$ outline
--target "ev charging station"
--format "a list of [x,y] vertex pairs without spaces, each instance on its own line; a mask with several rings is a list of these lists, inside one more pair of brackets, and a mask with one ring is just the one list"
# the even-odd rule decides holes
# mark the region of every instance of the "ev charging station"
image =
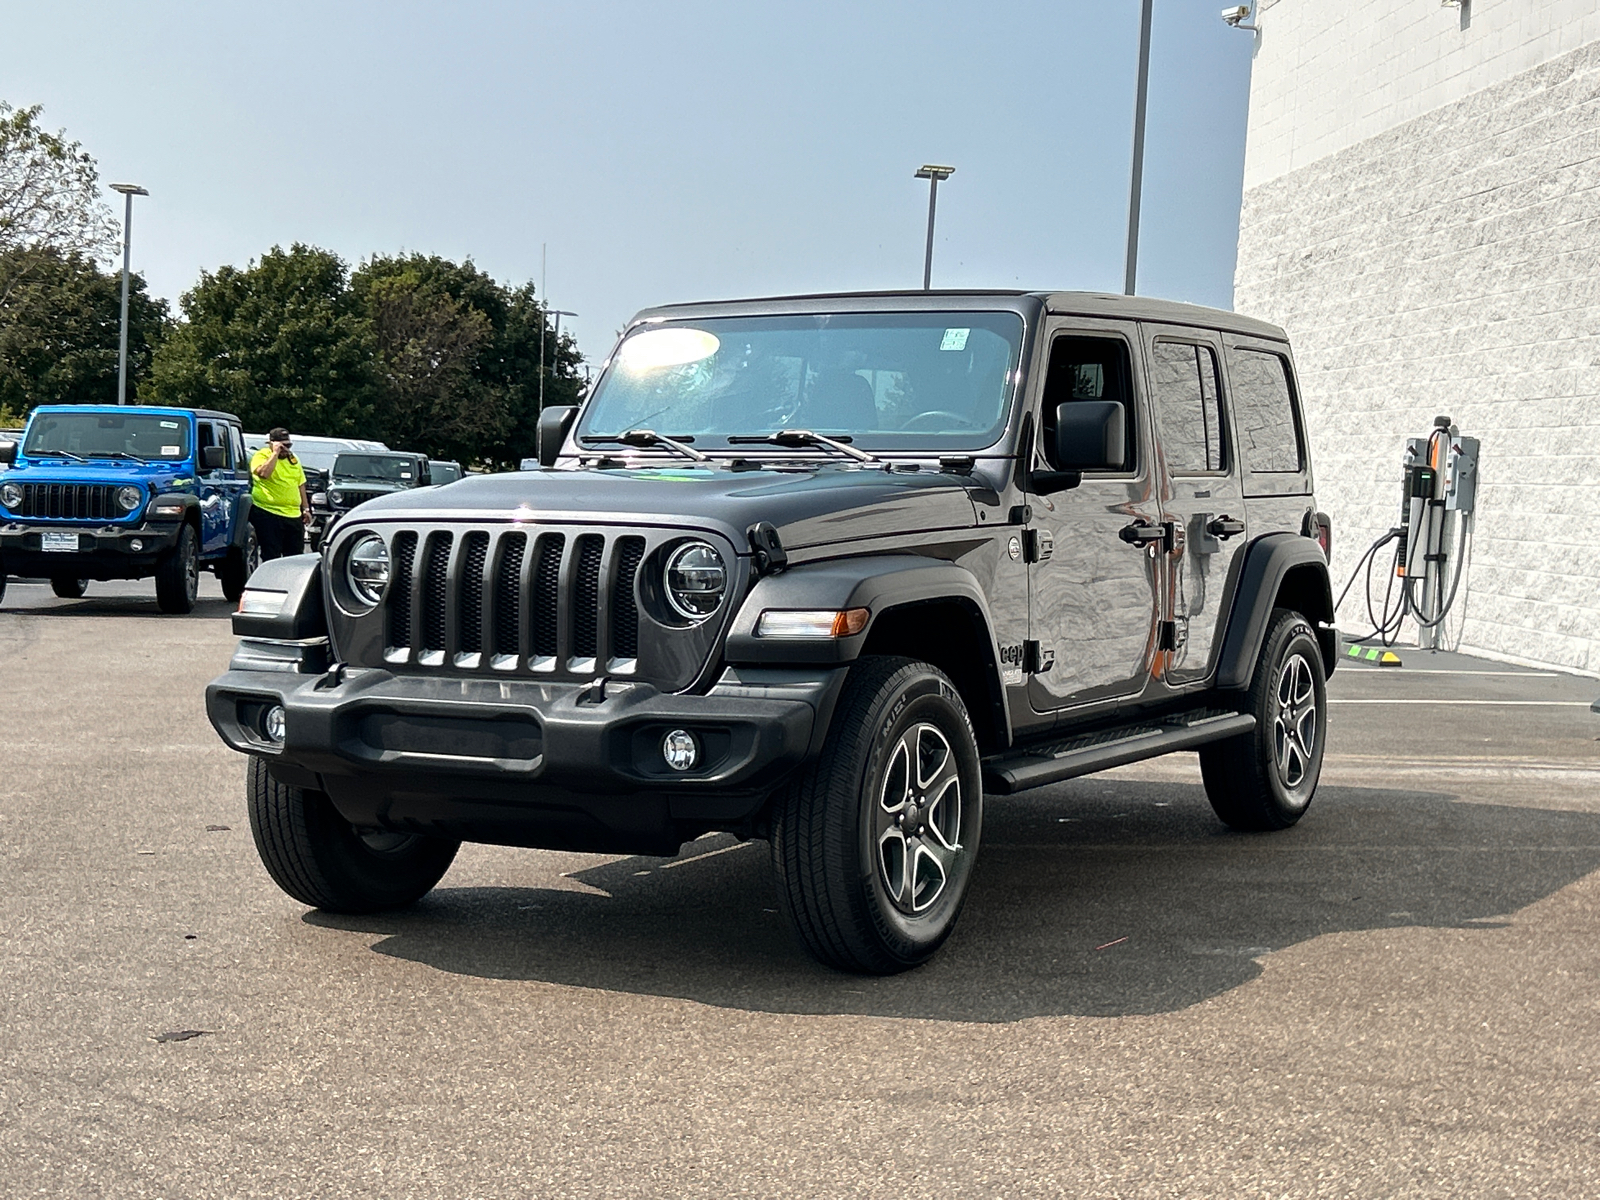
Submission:
[[[1458,600],[1470,556],[1479,461],[1479,440],[1462,435],[1448,416],[1438,416],[1428,436],[1406,439],[1403,462],[1403,488],[1399,523],[1374,542],[1363,555],[1339,599],[1340,604],[1365,567],[1367,612],[1374,629],[1362,642],[1376,637],[1384,647],[1393,645],[1407,617],[1417,624],[1419,649],[1444,649],[1444,622]],[[1378,550],[1392,541],[1396,544],[1392,571],[1379,611],[1374,612],[1371,574]],[[1378,661],[1400,661],[1388,654]]]
[[1407,439],[1404,458],[1404,489],[1396,573],[1401,580],[1402,612],[1414,618],[1419,628],[1419,648],[1442,649],[1442,626],[1458,595],[1470,541],[1478,469],[1479,439],[1462,436],[1448,416],[1436,417],[1433,430],[1427,437]]

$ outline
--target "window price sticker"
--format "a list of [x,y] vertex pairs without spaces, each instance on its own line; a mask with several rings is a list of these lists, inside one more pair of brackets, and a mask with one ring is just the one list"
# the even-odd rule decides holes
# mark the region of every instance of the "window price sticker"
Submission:
[[939,350],[944,351],[961,351],[965,349],[970,332],[970,328],[948,328],[944,331]]

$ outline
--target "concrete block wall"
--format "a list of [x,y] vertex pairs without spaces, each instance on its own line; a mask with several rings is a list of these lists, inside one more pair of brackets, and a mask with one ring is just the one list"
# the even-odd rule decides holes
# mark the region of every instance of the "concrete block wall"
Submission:
[[[1476,536],[1464,611],[1447,626],[1451,642],[1495,656],[1600,673],[1600,40],[1592,40],[1274,175],[1264,170],[1244,194],[1235,295],[1236,310],[1281,323],[1294,340],[1314,451],[1319,502],[1335,518],[1335,585],[1343,584],[1361,550],[1397,520],[1403,439],[1427,434],[1435,414],[1448,414],[1483,443]],[[1252,94],[1252,148],[1260,109],[1270,136],[1281,138],[1296,100]],[[1358,584],[1339,616],[1356,633],[1366,626]],[[1322,97],[1304,100],[1307,126],[1328,139]],[[1416,90],[1390,94],[1391,110],[1409,112]],[[1264,17],[1309,7],[1312,0],[1280,0]],[[1335,55],[1325,39],[1303,46],[1306,55]],[[1479,0],[1473,20],[1481,22],[1502,0]],[[1263,58],[1275,27],[1263,20]],[[1261,84],[1275,86],[1281,71],[1264,71]],[[1295,86],[1321,87],[1322,72]],[[1252,150],[1258,168],[1270,155]]]

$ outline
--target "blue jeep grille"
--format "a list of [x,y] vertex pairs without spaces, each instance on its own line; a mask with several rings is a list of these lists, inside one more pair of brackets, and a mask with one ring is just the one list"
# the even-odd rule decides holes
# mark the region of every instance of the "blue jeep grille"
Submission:
[[14,511],[19,517],[77,520],[102,520],[119,519],[130,515],[115,504],[114,494],[119,485],[93,484],[42,484],[26,483],[21,485],[23,494],[22,504]]

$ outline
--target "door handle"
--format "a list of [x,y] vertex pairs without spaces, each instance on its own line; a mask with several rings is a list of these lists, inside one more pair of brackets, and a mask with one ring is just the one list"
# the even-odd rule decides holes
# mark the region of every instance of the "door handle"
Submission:
[[1130,545],[1144,546],[1166,538],[1167,532],[1165,526],[1141,519],[1121,528],[1118,533],[1119,538]]
[[1245,523],[1224,515],[1211,520],[1205,527],[1207,533],[1212,536],[1224,540],[1245,532]]

